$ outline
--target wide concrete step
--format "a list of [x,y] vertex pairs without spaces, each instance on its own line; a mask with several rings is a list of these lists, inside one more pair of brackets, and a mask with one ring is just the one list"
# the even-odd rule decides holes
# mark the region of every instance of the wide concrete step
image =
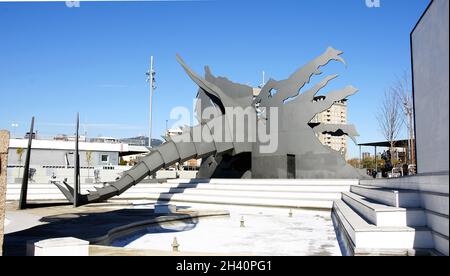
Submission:
[[166,183],[177,184],[198,184],[202,183],[215,184],[240,185],[292,185],[296,186],[303,185],[314,185],[337,186],[344,186],[357,185],[360,181],[356,179],[168,179]]
[[155,184],[154,187],[167,188],[177,188],[188,189],[192,188],[201,189],[233,190],[250,190],[265,191],[269,191],[304,192],[312,191],[317,192],[321,191],[326,192],[344,192],[350,190],[350,185],[286,185],[264,184],[257,185],[237,184],[219,184],[199,183],[195,184],[191,183],[178,184],[170,183],[165,183],[161,184]]
[[426,216],[423,209],[413,208],[401,208],[389,206],[361,196],[350,192],[344,192],[342,195],[342,200],[350,206],[367,221],[377,226],[396,227],[401,227],[410,226],[414,227],[427,225]]
[[421,207],[420,195],[417,191],[397,189],[390,189],[371,186],[355,185],[351,185],[351,192],[387,205],[395,207],[413,208],[417,208]]
[[[262,191],[229,191],[223,190],[201,189],[166,189],[148,189],[142,193],[143,198],[144,197],[152,196],[156,194],[179,194],[192,195],[209,196],[213,196],[240,197],[268,198],[289,199],[296,199],[300,198],[315,199],[326,199],[330,200],[339,199],[342,195],[339,193],[315,192],[278,192],[268,191],[270,192]],[[130,190],[130,193],[136,193],[136,190]]]
[[[124,193],[114,198],[121,199],[147,199],[147,200],[183,202],[189,203],[189,202],[213,204],[225,204],[259,206],[299,208],[310,208],[331,209],[333,200],[339,199],[342,190],[349,191],[349,185],[343,188],[334,186],[334,191],[327,191],[326,186],[317,187],[313,186],[299,186],[255,185],[231,185],[227,184],[221,185],[217,184],[173,184],[141,183],[132,187]],[[52,184],[33,184],[28,191],[28,200],[61,200],[65,198],[56,187]],[[9,189],[7,195],[7,200],[18,200],[20,196],[20,188],[18,185],[17,188]],[[80,186],[83,194],[90,190],[95,190],[94,186],[101,186],[101,184],[85,184]]]
[[272,207],[295,208],[308,208],[327,209],[331,209],[333,200],[329,199],[311,198],[297,198],[293,199],[285,198],[266,198],[262,197],[258,198],[253,197],[233,196],[204,195],[186,194],[183,193],[179,194],[161,194],[155,193],[146,195],[144,199],[155,200],[159,202],[169,202],[178,203],[180,202],[191,203],[223,204],[230,205],[257,206]]
[[[216,184],[199,184],[195,185],[191,184],[170,184],[156,184],[149,186],[148,184],[146,187],[154,189],[160,188],[181,189],[203,189],[231,191],[258,191],[281,192],[329,192],[338,193],[348,191],[350,190],[350,186],[314,186],[310,185],[294,186],[272,185],[238,185]],[[137,185],[143,187],[145,186]]]
[[[329,209],[331,206],[331,201],[340,198],[341,192],[349,191],[351,185],[295,185],[271,184],[249,185],[229,182],[228,184],[190,183],[181,184],[173,183],[140,183],[132,187],[120,196],[120,198],[147,198],[150,193],[180,193],[191,194],[214,195],[221,194],[231,196],[245,196],[284,198],[294,198],[298,197],[316,199],[314,198],[330,199]],[[30,183],[28,193],[30,200],[46,200],[65,199],[55,184],[45,183]],[[20,196],[21,184],[9,184],[7,191],[7,200],[18,200]],[[95,191],[95,187],[102,187],[101,183],[93,184],[82,184],[81,189],[82,193],[86,194],[88,190]],[[324,207],[321,203],[320,207]]]
[[[358,180],[339,180],[327,179],[323,180],[253,179],[215,179],[205,180],[173,179],[163,183],[140,183],[132,187],[115,199],[143,199],[169,202],[188,203],[225,204],[293,208],[310,208],[331,209],[333,200],[340,198],[341,192],[349,192],[351,184],[356,184]],[[28,200],[58,200],[65,198],[52,183],[30,183],[28,193]],[[18,200],[20,196],[20,189],[21,185],[9,184],[7,196],[8,200]],[[84,194],[89,190],[94,191],[96,186],[101,187],[101,183],[95,184],[82,184],[81,189]]]
[[[228,191],[244,191],[288,192],[316,192],[337,193],[349,191],[349,186],[314,186],[310,185],[306,186],[291,186],[269,185],[231,185],[209,184],[173,184],[165,183],[161,184],[157,183],[139,183],[132,188],[136,191],[156,191],[163,192],[171,190],[205,190]],[[29,192],[38,191],[42,193],[54,191],[59,191],[54,184],[30,184],[28,188]],[[94,187],[102,187],[101,183],[96,184],[81,184],[81,190],[91,190],[96,188]],[[9,184],[7,190],[9,192],[20,192],[21,188],[21,185],[13,185]]]
[[[138,183],[136,187],[148,187],[171,188],[198,188],[213,189],[236,190],[254,190],[277,191],[318,191],[337,192],[350,191],[350,184],[323,183],[321,184],[314,184],[305,182],[297,183],[269,183],[269,182],[257,184],[252,184],[240,181],[241,182],[213,183],[205,183],[201,182],[195,183],[174,183],[170,182],[164,183]],[[47,182],[41,183],[29,183],[29,189],[34,189],[51,188],[56,187],[52,184]],[[80,187],[89,189],[95,186],[101,186],[103,183],[96,183],[88,184],[82,183]],[[21,184],[8,184],[8,189],[21,189]]]
[[425,227],[380,227],[365,220],[353,209],[342,200],[336,200],[333,204],[332,216],[338,237],[343,243],[346,253],[350,255],[369,255],[374,254],[378,255],[382,254],[391,255],[395,254],[402,255],[406,255],[410,249],[432,249],[434,245],[431,231]]
[[365,179],[360,180],[360,185],[382,187],[392,189],[407,189],[418,190],[422,192],[442,193],[448,195],[449,193],[449,176],[448,171],[447,173],[437,174],[420,174],[408,177],[394,178],[368,179],[364,180]]

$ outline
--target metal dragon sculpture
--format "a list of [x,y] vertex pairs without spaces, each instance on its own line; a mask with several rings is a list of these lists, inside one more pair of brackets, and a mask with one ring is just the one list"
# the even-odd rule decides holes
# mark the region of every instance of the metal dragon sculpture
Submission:
[[[260,93],[255,97],[252,87],[232,82],[226,78],[214,76],[209,68],[205,66],[205,77],[198,76],[177,54],[177,59],[190,78],[199,86],[197,110],[199,125],[191,127],[184,127],[181,135],[169,139],[162,145],[154,149],[136,165],[124,174],[120,179],[94,191],[78,196],[80,204],[101,201],[119,195],[148,176],[163,168],[192,159],[203,159],[197,178],[223,177],[250,178],[288,178],[287,160],[289,156],[294,159],[295,178],[358,178],[363,177],[358,171],[346,163],[341,154],[321,144],[316,134],[327,133],[337,136],[347,135],[353,139],[358,135],[353,125],[343,125],[311,123],[315,115],[330,108],[334,103],[342,100],[356,93],[357,89],[351,86],[331,92],[317,100],[316,94],[338,75],[327,76],[307,91],[302,91],[303,87],[310,82],[313,76],[321,74],[320,68],[332,61],[345,63],[341,56],[342,52],[329,47],[324,53],[296,71],[289,78],[279,81],[271,79],[262,87]],[[250,120],[250,126],[243,130],[232,126],[236,119],[232,110],[238,108],[245,110],[247,118],[255,118],[254,123]],[[259,138],[273,131],[278,140],[276,148],[271,151],[263,150],[268,141]],[[57,186],[72,203],[74,199],[74,189],[65,183]],[[209,108],[209,115],[206,119],[202,113]],[[276,113],[269,112],[276,109]]]

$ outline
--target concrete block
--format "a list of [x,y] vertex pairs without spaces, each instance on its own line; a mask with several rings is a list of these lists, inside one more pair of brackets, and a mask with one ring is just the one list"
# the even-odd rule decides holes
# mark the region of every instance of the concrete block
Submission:
[[89,256],[89,242],[87,241],[71,237],[66,237],[64,238],[60,238],[50,239],[38,241],[31,241],[27,243],[27,256]]

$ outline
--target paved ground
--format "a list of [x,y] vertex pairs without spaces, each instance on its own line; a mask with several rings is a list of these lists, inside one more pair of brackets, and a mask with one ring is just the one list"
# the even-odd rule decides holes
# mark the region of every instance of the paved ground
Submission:
[[[189,207],[203,213],[209,210],[230,210],[232,216],[212,219],[189,220],[182,223],[166,223],[145,229],[116,243],[126,248],[98,246],[90,246],[90,255],[123,256],[134,255],[138,256],[147,255],[169,256],[178,255],[186,256],[197,255],[340,255],[339,249],[328,212],[305,210],[294,210],[293,218],[288,217],[288,210],[282,209],[199,204],[191,204],[187,206],[177,206],[185,214],[190,212]],[[9,222],[6,226],[4,255],[25,255],[27,241],[61,237],[72,237],[89,240],[105,235],[111,229],[137,222],[156,218],[150,201],[136,201],[132,204],[118,201],[106,203],[93,204],[74,209],[71,205],[63,204],[42,207],[38,206],[18,212],[16,203],[8,203],[7,208],[7,217]],[[175,233],[180,243],[180,253],[172,253],[170,245]],[[246,228],[242,229],[238,226],[241,215],[246,218]],[[164,233],[154,233],[155,229],[160,230]]]
[[18,211],[16,203],[7,205],[7,215],[9,222],[5,230],[9,233],[5,235],[4,248],[4,255],[26,255],[26,243],[30,240],[40,240],[49,238],[66,237],[73,237],[87,240],[104,235],[111,229],[139,221],[147,220],[156,217],[152,209],[130,209],[126,206],[101,204],[93,204],[74,209],[69,205],[30,209]]
[[[92,256],[229,256],[230,254],[207,253],[203,252],[178,252],[158,250],[131,249],[118,247],[102,246],[91,245],[89,249],[89,255]],[[240,256],[237,254],[233,254],[233,256]]]
[[[197,211],[203,208],[226,209],[230,212],[230,216],[204,218],[197,221],[170,222],[159,225],[151,226],[129,236],[116,240],[112,245],[135,249],[160,250],[170,250],[172,241],[176,237],[180,246],[180,252],[209,252],[213,254],[225,254],[274,256],[309,256],[313,255],[326,256],[340,256],[341,253],[330,215],[330,211],[296,209],[292,211],[292,217],[289,216],[289,209],[215,205],[192,205]],[[240,218],[244,218],[245,227],[240,227]]]

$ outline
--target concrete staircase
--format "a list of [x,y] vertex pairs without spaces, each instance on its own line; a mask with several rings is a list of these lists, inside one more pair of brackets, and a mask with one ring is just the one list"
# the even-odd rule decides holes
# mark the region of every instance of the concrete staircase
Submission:
[[[345,192],[350,190],[350,186],[358,183],[358,180],[315,180],[257,179],[219,179],[201,180],[179,179],[172,179],[164,183],[146,187],[141,196],[147,199],[165,203],[170,202],[176,204],[203,203],[271,207],[332,209],[333,201],[340,197],[341,192]],[[132,197],[135,190],[122,194],[122,198]]]
[[[333,201],[340,198],[342,192],[349,192],[351,185],[357,184],[359,180],[309,180],[263,179],[212,179],[208,180],[186,179],[170,179],[163,183],[140,183],[114,199],[127,200],[143,199],[158,202],[171,202],[178,205],[193,203],[218,204],[272,207],[302,208],[332,209]],[[29,183],[28,200],[64,200],[64,197],[54,184]],[[20,184],[8,184],[7,200],[18,200],[20,195]],[[87,193],[87,190],[94,190],[96,186],[100,188],[102,184],[81,184],[82,193]]]
[[334,201],[333,206],[332,217],[336,227],[338,235],[343,243],[343,247],[348,255],[406,255],[429,250],[434,248],[432,232],[427,226],[427,215],[421,207],[419,192],[408,190],[383,188],[370,186],[355,185],[350,188],[350,192],[343,192],[341,198]]

